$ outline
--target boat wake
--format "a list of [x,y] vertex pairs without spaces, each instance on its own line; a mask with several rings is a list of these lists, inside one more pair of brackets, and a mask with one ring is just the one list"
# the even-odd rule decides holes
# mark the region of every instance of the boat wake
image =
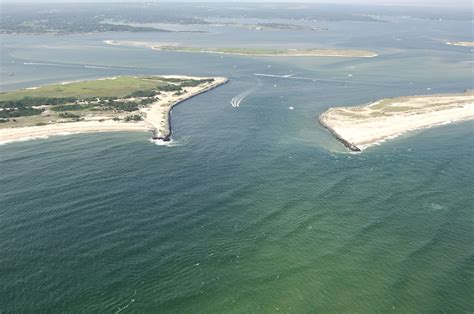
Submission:
[[239,94],[231,99],[230,104],[235,108],[239,107],[242,101],[248,96],[262,86],[262,82],[261,80],[257,80],[257,86],[251,88]]
[[116,69],[120,69],[118,68],[109,67],[105,66],[87,65],[63,64],[57,63],[31,62],[26,62],[22,63],[25,65],[44,66],[64,67],[74,68],[78,68],[97,69],[107,69],[111,70]]
[[235,108],[240,106],[240,103],[249,95],[254,91],[254,88],[253,88],[239,94],[233,98],[232,99],[230,102],[232,106],[233,107]]
[[134,296],[135,297],[137,292],[135,289],[133,296],[132,294],[132,298],[125,306],[121,307],[118,307],[116,312],[115,313],[117,314],[128,308],[131,304],[135,302]]
[[[311,81],[317,83],[330,83],[345,84],[344,87],[348,84],[357,85],[371,86],[390,87],[394,87],[387,84],[382,84],[374,82],[366,82],[349,80],[331,79],[326,79],[306,77],[295,76],[294,74],[281,75],[262,73],[254,73],[255,76],[260,77],[266,77],[282,79],[294,80],[298,80]],[[347,77],[352,78],[354,74],[348,74]]]
[[82,66],[75,65],[61,64],[51,63],[33,62],[24,62],[24,65],[28,65],[43,66],[48,66],[65,67],[72,67],[77,68]]

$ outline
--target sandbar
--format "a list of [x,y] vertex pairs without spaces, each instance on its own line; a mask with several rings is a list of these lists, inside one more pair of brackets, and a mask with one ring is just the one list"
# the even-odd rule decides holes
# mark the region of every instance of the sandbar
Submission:
[[376,57],[378,54],[372,51],[345,49],[332,49],[310,48],[303,48],[293,49],[283,48],[279,49],[263,48],[232,48],[234,47],[216,48],[190,47],[181,45],[176,43],[165,43],[142,41],[112,40],[105,40],[104,43],[111,45],[121,46],[144,47],[160,51],[171,51],[191,53],[203,53],[229,55],[263,57],[341,57],[364,58]]
[[450,45],[466,47],[474,47],[474,42],[470,41],[460,41],[456,42],[447,42],[446,44]]
[[325,127],[342,143],[351,151],[359,152],[365,149],[410,131],[474,119],[474,92],[468,91],[460,94],[443,94],[419,96],[409,96],[379,100],[365,105],[353,107],[335,107],[329,109],[319,116],[319,122]]

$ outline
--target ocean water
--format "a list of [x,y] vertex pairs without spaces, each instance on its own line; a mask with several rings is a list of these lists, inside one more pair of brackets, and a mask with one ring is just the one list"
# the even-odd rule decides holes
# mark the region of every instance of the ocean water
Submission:
[[[235,312],[359,312],[435,312],[458,313],[473,311],[474,254],[473,123],[469,122],[413,132],[358,154],[350,154],[316,122],[319,114],[334,105],[356,105],[383,97],[461,91],[472,86],[472,52],[467,48],[444,45],[445,39],[470,40],[470,22],[406,20],[387,23],[332,22],[330,33],[294,32],[258,32],[230,27],[208,34],[116,34],[53,36],[2,36],[2,91],[54,82],[120,75],[162,74],[220,75],[230,77],[230,83],[179,105],[172,111],[173,141],[168,147],[153,144],[146,133],[108,133],[62,136],[0,146],[0,312]],[[230,43],[229,35],[235,42],[252,46],[264,41],[269,47],[284,44],[352,47],[377,51],[381,56],[367,59],[335,58],[260,58],[179,53],[104,45],[104,39],[128,39],[166,41],[218,46]],[[293,74],[306,80],[256,76],[255,72],[276,75]],[[239,107],[232,107],[232,99],[240,100]]]

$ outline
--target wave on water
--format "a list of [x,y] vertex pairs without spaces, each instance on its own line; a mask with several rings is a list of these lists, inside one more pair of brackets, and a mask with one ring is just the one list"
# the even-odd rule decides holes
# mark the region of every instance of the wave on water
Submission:
[[88,65],[83,66],[86,68],[95,69],[113,69],[115,68],[104,66],[100,66]]
[[64,131],[66,132],[59,132],[48,135],[34,135],[17,138],[9,140],[0,141],[0,145],[3,145],[18,142],[25,142],[35,140],[44,139],[48,139],[52,136],[66,136],[83,133],[81,132],[70,132]]
[[79,65],[63,64],[50,63],[34,62],[24,62],[24,65],[31,65],[44,66],[48,66],[65,67],[70,67],[79,68],[84,67]]
[[23,142],[35,140],[42,139],[47,139],[50,137],[47,135],[41,135],[37,136],[31,136],[20,138],[9,140],[0,141],[0,145],[3,145],[18,142]]
[[149,141],[154,144],[158,146],[162,146],[173,147],[180,146],[183,144],[180,142],[178,142],[171,139],[168,141],[164,141],[160,139],[156,139],[150,138]]
[[62,67],[79,68],[99,69],[109,69],[111,70],[116,69],[116,68],[104,66],[86,65],[63,64],[57,63],[53,63],[33,62],[24,62],[24,65],[46,66]]

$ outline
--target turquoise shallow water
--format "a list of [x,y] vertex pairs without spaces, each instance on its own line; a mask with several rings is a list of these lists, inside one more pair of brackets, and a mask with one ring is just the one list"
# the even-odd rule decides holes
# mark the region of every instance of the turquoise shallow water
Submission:
[[[124,74],[168,73],[229,76],[230,83],[182,104],[173,110],[174,144],[170,147],[154,145],[146,133],[111,133],[65,136],[0,146],[0,311],[11,312],[270,312],[468,312],[473,310],[474,252],[473,245],[473,122],[464,123],[415,132],[356,155],[347,153],[315,120],[329,106],[358,104],[382,97],[433,92],[458,92],[473,86],[469,50],[436,45],[431,39],[414,34],[400,47],[386,45],[378,59],[266,59],[163,53],[134,48],[104,46],[101,41],[109,35],[55,37],[37,36],[29,40],[35,51],[20,46],[25,38],[5,36],[2,44],[6,55],[1,61],[18,75],[2,82],[5,89],[56,81]],[[296,74],[319,81],[257,77],[253,73]],[[247,95],[236,109],[229,102],[238,95]],[[103,70],[82,67],[90,64],[111,67]],[[23,62],[52,63],[61,65],[28,65]],[[442,32],[445,37],[453,26],[449,23]],[[367,42],[387,41],[373,37]],[[390,24],[380,32],[390,33]],[[123,34],[119,37],[151,35]]]

